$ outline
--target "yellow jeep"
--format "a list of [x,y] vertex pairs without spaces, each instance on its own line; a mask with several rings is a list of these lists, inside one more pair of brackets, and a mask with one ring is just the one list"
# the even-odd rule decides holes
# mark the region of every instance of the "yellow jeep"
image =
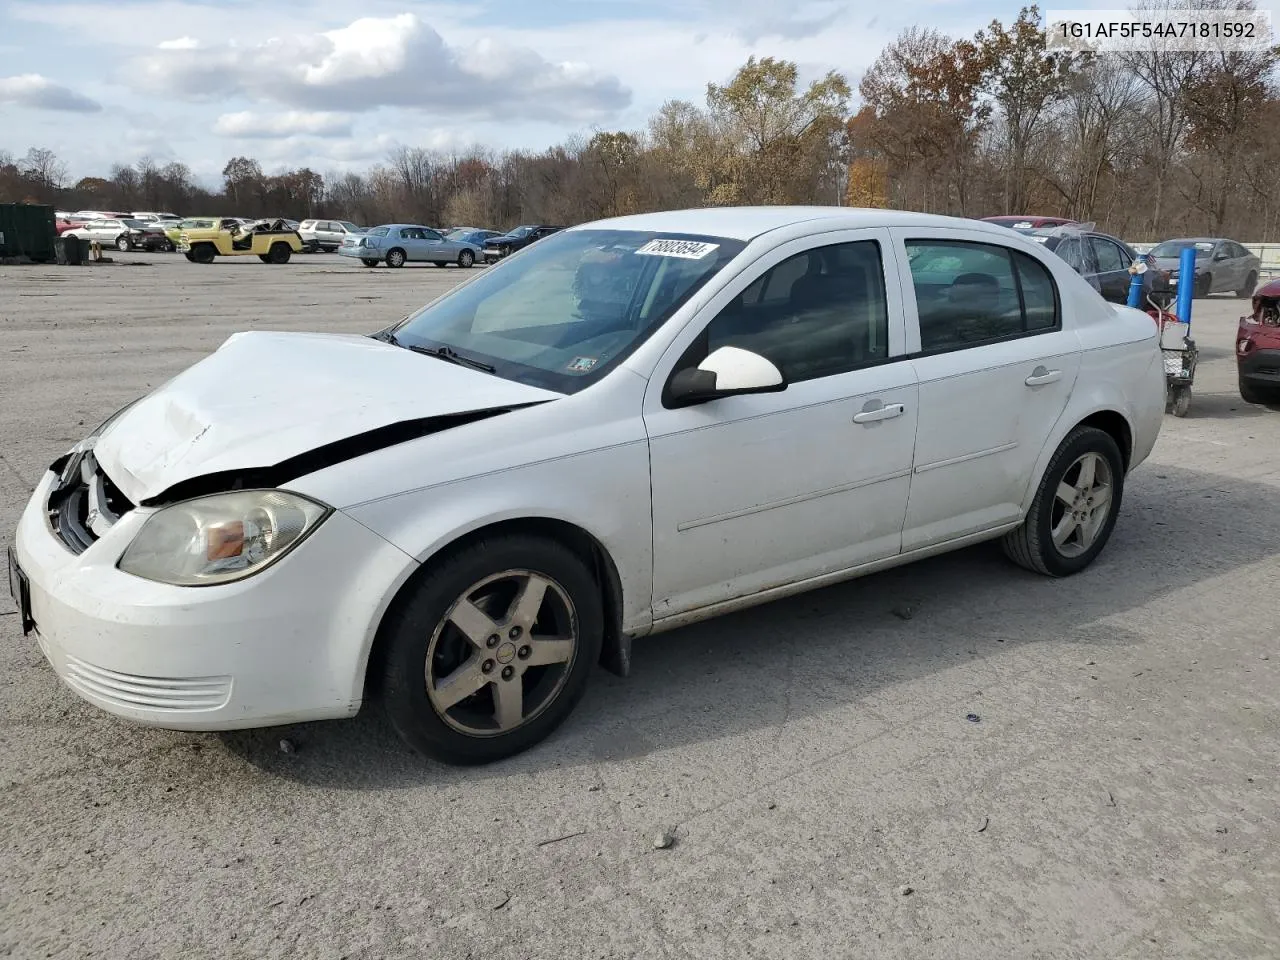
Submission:
[[287,264],[292,254],[303,250],[302,240],[296,231],[291,229],[281,220],[263,221],[249,225],[227,218],[192,221],[185,224],[179,238],[178,248],[191,262],[210,263],[218,256],[239,256],[256,255],[265,263]]

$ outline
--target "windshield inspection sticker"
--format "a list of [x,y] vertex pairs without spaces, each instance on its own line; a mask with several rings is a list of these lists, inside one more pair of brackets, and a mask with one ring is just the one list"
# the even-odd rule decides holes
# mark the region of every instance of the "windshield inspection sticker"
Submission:
[[637,254],[644,255],[674,257],[686,259],[701,259],[719,248],[719,244],[703,242],[667,239],[654,239],[635,251]]
[[597,363],[599,359],[592,357],[576,357],[567,365],[567,369],[572,372],[586,372],[591,370]]

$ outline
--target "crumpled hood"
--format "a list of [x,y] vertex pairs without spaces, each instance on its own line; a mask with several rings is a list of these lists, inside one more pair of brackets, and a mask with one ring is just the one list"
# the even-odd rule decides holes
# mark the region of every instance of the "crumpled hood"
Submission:
[[106,428],[95,444],[95,460],[134,504],[152,498],[185,480],[219,472],[270,467],[329,444],[395,424],[557,399],[558,394],[445,362],[363,336],[254,331],[234,334],[215,352],[135,403]]

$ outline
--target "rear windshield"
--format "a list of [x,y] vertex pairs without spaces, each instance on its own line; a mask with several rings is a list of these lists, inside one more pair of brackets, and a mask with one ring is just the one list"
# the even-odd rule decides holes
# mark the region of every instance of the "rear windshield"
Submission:
[[1192,248],[1196,250],[1197,256],[1208,255],[1215,245],[1210,241],[1180,240],[1165,241],[1158,245],[1151,251],[1151,255],[1158,258],[1165,258],[1178,257],[1184,249]]
[[381,237],[387,236],[389,232],[389,228],[384,226],[375,228],[367,232],[372,236]]

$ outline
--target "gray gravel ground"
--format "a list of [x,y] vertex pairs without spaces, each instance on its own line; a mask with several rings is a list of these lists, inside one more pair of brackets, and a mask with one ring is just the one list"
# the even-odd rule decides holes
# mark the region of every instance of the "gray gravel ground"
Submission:
[[[1096,567],[1072,580],[1048,581],[1008,566],[991,547],[976,548],[640,642],[629,681],[598,672],[580,710],[552,740],[520,758],[479,770],[448,769],[411,756],[372,712],[350,721],[215,736],[137,729],[92,709],[59,685],[0,597],[0,957],[317,958],[863,957],[1254,958],[1280,955],[1280,653],[1276,617],[1280,562],[1280,413],[1239,401],[1231,349],[1239,301],[1214,298],[1195,307],[1203,361],[1190,416],[1167,419],[1154,457],[1131,478],[1116,535]],[[151,266],[0,267],[0,539],[6,539],[43,467],[119,405],[199,359],[237,328],[373,331],[466,276],[455,268],[363,269],[332,256],[300,257],[282,268],[245,260],[197,267],[176,256],[118,256]],[[672,827],[675,844],[655,850],[655,836]]]

